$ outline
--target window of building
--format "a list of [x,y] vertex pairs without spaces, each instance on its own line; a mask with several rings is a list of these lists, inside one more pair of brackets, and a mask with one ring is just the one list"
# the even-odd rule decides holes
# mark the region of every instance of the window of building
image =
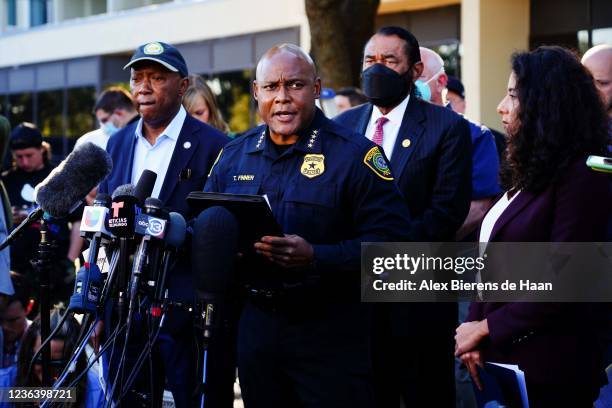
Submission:
[[17,0],[7,0],[7,26],[16,26],[17,24]]
[[247,130],[253,126],[256,122],[254,101],[251,95],[251,85],[254,74],[252,70],[243,70],[212,75],[207,77],[207,83],[215,94],[224,119],[229,125],[232,132],[242,132]]
[[33,93],[21,93],[19,94],[13,94],[8,96],[8,118],[13,128],[23,122],[34,122],[33,103]]
[[95,87],[80,87],[78,88],[72,88],[67,91],[67,125],[66,136],[71,139],[75,139],[92,130],[95,128],[94,118],[92,112],[93,107],[95,103]]
[[32,27],[46,24],[48,22],[47,13],[47,0],[30,0],[30,25]]
[[541,45],[548,45],[552,44],[559,45],[582,52],[597,44],[608,43],[612,42],[612,3],[608,0],[567,0],[562,2],[555,0],[530,0],[530,49],[536,48]]
[[122,0],[115,6],[114,10],[125,10],[137,8],[152,5],[172,2],[174,0]]

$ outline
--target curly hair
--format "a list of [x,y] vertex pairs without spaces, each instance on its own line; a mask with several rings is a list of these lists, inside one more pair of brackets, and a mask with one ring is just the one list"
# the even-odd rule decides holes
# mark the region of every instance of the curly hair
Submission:
[[604,154],[609,139],[607,117],[594,84],[593,78],[571,51],[558,46],[542,46],[533,51],[514,53],[511,59],[512,70],[516,77],[516,86],[519,102],[517,131],[509,137],[505,160],[500,175],[503,186],[507,189],[515,188],[535,192],[541,192],[558,179],[573,161],[590,154]]

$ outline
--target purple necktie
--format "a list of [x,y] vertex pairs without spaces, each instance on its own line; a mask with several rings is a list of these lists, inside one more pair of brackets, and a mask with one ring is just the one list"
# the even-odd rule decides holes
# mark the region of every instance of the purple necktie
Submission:
[[376,120],[376,127],[374,135],[372,141],[379,146],[382,146],[383,140],[383,125],[389,121],[389,119],[383,116],[382,116]]

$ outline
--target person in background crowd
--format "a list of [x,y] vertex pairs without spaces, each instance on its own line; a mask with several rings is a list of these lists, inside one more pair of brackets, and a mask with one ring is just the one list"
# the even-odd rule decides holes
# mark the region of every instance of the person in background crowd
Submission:
[[[458,113],[463,114],[465,113],[466,104],[464,87],[461,81],[457,78],[452,76],[448,76],[448,80],[446,86],[447,93],[444,97],[446,102],[451,109]],[[491,128],[488,130],[493,134],[498,155],[499,160],[502,161],[506,145],[505,136],[500,132]]]
[[[30,364],[34,355],[41,346],[41,335],[40,318],[38,317],[31,324],[24,334],[16,365],[0,370],[0,387],[41,387],[42,379],[42,358],[40,353],[30,372]],[[51,341],[51,359],[50,363],[52,380],[56,380],[63,370],[77,346],[76,342],[79,335],[80,325],[72,315],[63,324]],[[104,404],[104,393],[95,370],[89,370],[76,385],[75,395],[77,403],[59,403],[60,407],[99,408]],[[65,384],[70,384],[87,366],[87,359],[84,352],[77,359],[74,371],[68,375]],[[62,314],[57,309],[51,312],[50,327],[52,331],[58,326],[62,318]],[[7,408],[13,406],[5,402],[0,402],[0,408]],[[30,406],[20,402],[19,406]],[[39,404],[32,404],[33,408]]]
[[109,138],[120,129],[133,122],[137,121],[139,117],[138,113],[135,109],[131,95],[126,91],[119,87],[111,87],[101,93],[93,108],[93,112],[100,125],[100,128],[87,133],[79,138],[75,144],[75,148],[84,143],[91,142],[105,150]]
[[355,87],[345,87],[337,91],[334,99],[337,109],[337,113],[340,114],[347,110],[351,108],[365,103],[368,101],[362,91]]
[[[469,125],[464,118],[450,110],[418,99],[416,86],[424,92],[428,87],[418,80],[424,69],[417,40],[411,33],[400,27],[382,27],[367,43],[364,51],[362,88],[370,103],[349,110],[335,118],[338,123],[379,144],[390,161],[396,184],[408,204],[411,220],[410,233],[419,241],[453,241],[469,210],[471,197],[471,141]],[[397,407],[401,396],[408,405],[445,407],[455,405],[455,392],[453,346],[453,333],[457,319],[457,305],[452,303],[375,304],[374,331],[374,378],[378,407]]]
[[[457,233],[457,240],[476,240],[475,231],[495,197],[501,190],[498,180],[499,166],[499,161],[494,138],[489,129],[466,118],[470,127],[472,146],[472,198],[468,215],[462,226]],[[443,92],[447,88],[448,78],[444,70],[444,62],[438,54],[427,48],[419,47],[424,68],[420,79],[429,86],[430,102],[444,107]]]
[[0,312],[0,316],[2,340],[2,348],[0,354],[0,368],[5,368],[13,365],[17,363],[17,357],[22,338],[31,321],[27,319],[34,305],[32,297],[31,287],[25,277],[13,271],[11,275],[12,286],[14,287],[14,294],[7,298],[6,306]]
[[446,101],[454,111],[463,115],[465,114],[466,103],[465,102],[465,92],[464,87],[460,80],[453,76],[449,75],[447,76],[446,93],[447,94],[443,95]]
[[[408,211],[393,182],[393,177],[380,148],[364,138],[332,122],[314,105],[321,92],[321,83],[312,60],[300,47],[292,44],[281,44],[268,50],[258,62],[253,90],[264,125],[250,130],[226,146],[209,177],[205,191],[227,193],[266,194],[275,217],[285,236],[262,236],[254,245],[253,261],[243,267],[248,299],[242,312],[238,333],[238,356],[240,383],[246,407],[373,407],[370,351],[370,306],[359,302],[360,242],[403,240],[409,227]],[[227,210],[217,207],[218,211],[208,217],[225,226],[235,219]],[[246,183],[236,179],[235,174],[251,174],[253,181]],[[216,245],[224,245],[226,241],[215,239]]]
[[[608,175],[591,171],[585,164],[587,155],[604,153],[608,142],[607,119],[592,78],[574,54],[564,48],[554,46],[513,54],[507,93],[497,108],[509,139],[507,164],[502,169],[502,181],[506,192],[486,215],[480,230],[479,242],[599,242],[605,240],[606,220],[610,217],[612,194]],[[485,361],[517,364],[525,373],[530,407],[591,407],[604,378],[604,366],[594,318],[600,305],[581,303],[500,303],[472,302],[467,320],[456,329],[456,353],[466,365],[476,384],[481,387],[477,369]]]
[[599,92],[602,101],[610,122],[610,129],[612,129],[612,44],[602,44],[593,47],[586,52],[582,58],[582,63],[590,72],[595,82],[595,85]]
[[[9,144],[15,163],[14,167],[2,174],[2,181],[5,186],[12,206],[13,226],[19,225],[35,207],[34,187],[46,178],[54,167],[50,162],[48,152],[43,145],[43,138],[40,132],[33,124],[23,123],[12,130]],[[80,247],[76,248],[71,245],[68,222],[75,222],[80,221],[80,215],[75,212],[72,219],[54,221],[48,223],[49,229],[57,245],[53,256],[52,289],[51,296],[54,301],[66,300],[72,290],[72,283],[74,279],[74,267],[72,263],[78,255]],[[36,257],[40,240],[40,223],[34,223],[22,233],[10,246],[11,270],[24,274],[35,286],[39,279],[30,261]]]
[[195,118],[227,134],[230,132],[229,126],[224,120],[221,112],[218,106],[215,95],[205,81],[201,76],[193,74],[189,76],[189,85],[183,99],[183,105],[189,114]]

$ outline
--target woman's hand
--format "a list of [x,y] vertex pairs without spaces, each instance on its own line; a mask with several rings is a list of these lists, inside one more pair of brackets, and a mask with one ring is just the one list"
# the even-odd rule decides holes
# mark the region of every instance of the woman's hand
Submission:
[[456,330],[455,341],[456,339],[455,356],[459,356],[465,353],[473,350],[477,347],[484,337],[488,336],[489,334],[488,324],[486,319],[479,321],[466,322],[460,325]]
[[477,366],[483,367],[483,364],[481,352],[479,350],[475,350],[460,354],[459,358],[463,364],[465,364],[472,379],[479,390],[482,391],[483,387],[479,376]]

